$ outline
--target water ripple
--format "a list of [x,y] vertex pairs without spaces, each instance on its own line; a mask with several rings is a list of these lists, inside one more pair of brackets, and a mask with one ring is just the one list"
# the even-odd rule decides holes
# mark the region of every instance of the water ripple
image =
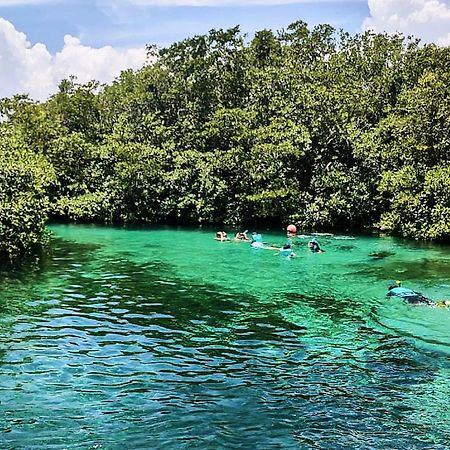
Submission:
[[[324,285],[320,295],[309,290],[309,282],[320,264],[330,264],[318,258],[302,262],[307,268],[285,275],[285,260],[274,276],[287,279],[285,288],[261,275],[258,283],[245,289],[246,283],[237,288],[236,267],[228,272],[228,284],[209,284],[174,276],[175,269],[164,262],[159,245],[143,245],[147,252],[155,252],[154,261],[131,262],[128,249],[137,243],[127,241],[121,255],[108,254],[104,246],[68,250],[62,242],[52,261],[53,271],[10,296],[28,299],[18,313],[3,317],[0,347],[0,448],[103,449],[190,449],[194,448],[267,449],[446,449],[450,438],[450,412],[448,408],[450,364],[448,358],[434,350],[417,348],[402,328],[423,337],[423,330],[416,326],[418,312],[409,312],[400,323],[381,302],[370,305],[348,291],[340,292],[337,286]],[[239,263],[252,265],[254,256],[239,246],[230,246],[240,257]],[[327,279],[347,285],[348,266],[339,274],[334,273]],[[273,255],[256,255],[266,270],[273,266]],[[180,262],[185,269],[190,263],[206,270],[193,256]],[[293,276],[302,276],[303,288],[293,288]],[[358,254],[358,239],[353,240],[352,254]],[[123,229],[113,240],[119,247]],[[433,337],[442,330],[435,324]]]

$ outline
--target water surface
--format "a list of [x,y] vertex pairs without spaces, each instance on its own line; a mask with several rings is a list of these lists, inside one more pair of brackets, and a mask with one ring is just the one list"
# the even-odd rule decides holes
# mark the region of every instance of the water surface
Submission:
[[[52,253],[35,267],[0,273],[0,449],[222,449],[448,449],[450,440],[450,309],[415,307],[385,298],[387,285],[394,279],[435,299],[450,298],[450,248],[380,237],[348,236],[319,237],[325,253],[312,255],[307,248],[308,237],[298,238],[297,259],[280,258],[275,251],[249,249],[248,243],[217,243],[212,230],[162,229],[129,229],[74,225],[53,225]],[[281,232],[264,232],[265,241],[278,245],[284,243]]]

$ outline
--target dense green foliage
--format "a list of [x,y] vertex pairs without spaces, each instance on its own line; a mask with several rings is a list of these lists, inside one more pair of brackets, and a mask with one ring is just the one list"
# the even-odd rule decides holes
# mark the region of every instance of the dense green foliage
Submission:
[[51,166],[42,155],[36,154],[30,150],[22,138],[14,129],[5,129],[3,126],[0,141],[0,254],[7,255],[11,257],[24,253],[38,246],[43,242],[48,203],[47,190],[54,179],[53,170]]
[[[450,49],[421,44],[408,38],[367,33],[353,37],[323,24],[311,30],[302,22],[296,22],[278,34],[263,29],[248,42],[237,28],[195,36],[160,50],[148,47],[151,62],[138,72],[126,71],[111,85],[101,87],[95,82],[79,86],[73,79],[62,81],[58,92],[45,103],[35,103],[19,97],[2,102],[5,134],[1,148],[11,148],[9,134],[21,142],[21,152],[34,151],[34,159],[23,155],[33,174],[27,182],[16,181],[14,190],[36,204],[33,225],[40,229],[45,212],[43,188],[52,216],[74,220],[206,223],[235,223],[253,221],[292,221],[307,228],[372,227],[416,238],[444,240],[450,238]],[[3,188],[3,206],[9,201],[20,203],[26,217],[29,212],[20,197],[14,198]],[[6,213],[2,213],[2,229],[9,227]],[[45,171],[45,176],[38,175],[37,168]]]

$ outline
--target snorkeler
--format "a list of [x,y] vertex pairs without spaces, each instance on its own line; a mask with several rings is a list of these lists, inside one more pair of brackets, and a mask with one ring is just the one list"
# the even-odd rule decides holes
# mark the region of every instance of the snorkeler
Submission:
[[392,284],[388,288],[387,297],[396,297],[400,298],[410,304],[415,305],[422,305],[438,307],[450,307],[450,300],[444,300],[436,302],[423,295],[423,294],[407,288],[401,287],[401,282],[397,280]]
[[322,250],[319,243],[315,237],[314,237],[309,241],[308,246],[312,253],[321,253],[325,251],[323,250]]
[[292,243],[290,239],[288,239],[281,249],[280,248],[279,253],[281,256],[294,257],[296,256],[292,249]]

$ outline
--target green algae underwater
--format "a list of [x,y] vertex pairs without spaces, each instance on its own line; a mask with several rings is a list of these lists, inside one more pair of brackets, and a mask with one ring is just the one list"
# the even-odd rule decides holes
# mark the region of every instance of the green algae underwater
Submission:
[[[84,225],[53,225],[52,253],[35,269],[0,272],[0,449],[249,449],[449,449],[450,435],[450,308],[414,307],[385,296],[388,284],[396,279],[436,300],[450,297],[450,248],[383,237],[359,236],[319,236],[325,254],[313,254],[307,249],[308,236],[299,237],[295,259],[282,258],[275,251],[251,249],[247,242],[216,242],[213,231],[176,228],[119,228]],[[282,231],[265,231],[263,240],[278,247],[284,243]]]

